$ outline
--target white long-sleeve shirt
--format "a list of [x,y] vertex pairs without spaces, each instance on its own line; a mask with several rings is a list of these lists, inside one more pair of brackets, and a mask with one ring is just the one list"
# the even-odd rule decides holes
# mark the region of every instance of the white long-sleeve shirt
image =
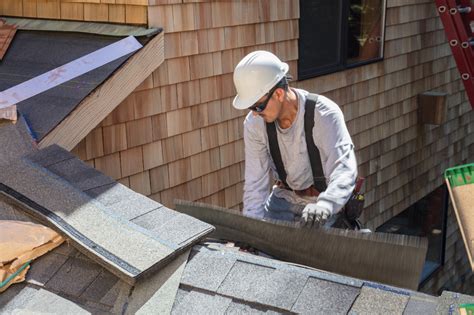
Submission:
[[[308,203],[315,203],[333,213],[338,213],[348,200],[354,188],[357,175],[357,165],[352,141],[344,121],[343,114],[338,105],[326,97],[319,95],[315,108],[313,135],[314,142],[319,150],[324,174],[328,188],[317,197],[301,197],[292,191],[273,186],[273,192],[276,196],[284,199],[294,204],[306,205]],[[269,170],[273,172],[274,178],[278,178],[276,168],[270,154],[267,132],[264,120],[259,116],[254,116],[250,111],[244,122],[245,162],[244,207],[243,211],[246,216],[262,218],[264,213],[264,204],[270,192],[269,187],[270,181]],[[293,89],[298,98],[298,108],[296,119],[288,129],[282,129],[276,121],[277,137],[282,159],[287,175],[286,181],[289,187],[295,190],[302,190],[311,186],[314,182],[305,139],[304,122],[305,103],[308,92],[300,89]]]

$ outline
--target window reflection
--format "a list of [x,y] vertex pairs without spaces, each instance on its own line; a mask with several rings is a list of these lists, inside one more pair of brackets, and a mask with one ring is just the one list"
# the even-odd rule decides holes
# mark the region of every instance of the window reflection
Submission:
[[366,61],[382,57],[383,38],[382,37],[384,21],[384,9],[382,0],[351,0],[349,5],[348,28],[348,38],[347,63],[352,64]]

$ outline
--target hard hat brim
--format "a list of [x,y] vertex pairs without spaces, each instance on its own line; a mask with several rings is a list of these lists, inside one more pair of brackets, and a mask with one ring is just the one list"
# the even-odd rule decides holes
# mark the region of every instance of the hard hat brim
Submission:
[[241,110],[247,109],[253,105],[264,95],[279,82],[288,71],[290,66],[286,63],[282,63],[282,71],[283,75],[280,77],[281,76],[275,77],[274,81],[270,83],[268,89],[260,95],[261,94],[257,94],[255,97],[245,99],[241,97],[237,94],[233,100],[233,104],[234,108]]

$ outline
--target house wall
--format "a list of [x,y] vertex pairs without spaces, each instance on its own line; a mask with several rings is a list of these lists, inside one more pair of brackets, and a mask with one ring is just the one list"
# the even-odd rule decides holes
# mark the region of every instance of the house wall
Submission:
[[[231,208],[241,208],[244,159],[242,133],[242,123],[246,113],[234,110],[230,103],[235,93],[232,81],[232,71],[237,62],[250,51],[264,49],[272,51],[289,63],[292,75],[297,78],[299,0],[238,0],[228,1],[192,0],[153,0],[148,7],[146,19],[149,25],[163,27],[165,31],[165,62],[73,150],[79,157],[131,188],[172,208],[174,198],[195,200]],[[326,95],[341,106],[356,148],[360,174],[366,177],[366,207],[362,219],[373,230],[443,183],[442,173],[446,168],[471,161],[474,154],[474,115],[468,102],[439,18],[433,0],[387,0],[384,61],[294,83],[298,87]],[[446,250],[446,264],[422,287],[422,291],[435,294],[441,289],[471,293],[474,286],[464,248],[455,218],[450,209]],[[440,126],[422,125],[417,122],[417,94],[431,90],[447,92],[447,121]]]
[[102,22],[134,24],[147,24],[147,10],[148,0],[0,0],[0,15],[9,16],[18,16],[32,18],[72,20]]

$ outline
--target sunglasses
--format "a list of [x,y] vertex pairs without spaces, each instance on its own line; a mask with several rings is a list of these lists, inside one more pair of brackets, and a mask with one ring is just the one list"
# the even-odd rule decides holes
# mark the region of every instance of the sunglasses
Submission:
[[277,87],[275,87],[269,92],[267,97],[264,101],[255,103],[254,105],[248,108],[249,109],[258,113],[259,113],[263,112],[268,104],[268,103]]

